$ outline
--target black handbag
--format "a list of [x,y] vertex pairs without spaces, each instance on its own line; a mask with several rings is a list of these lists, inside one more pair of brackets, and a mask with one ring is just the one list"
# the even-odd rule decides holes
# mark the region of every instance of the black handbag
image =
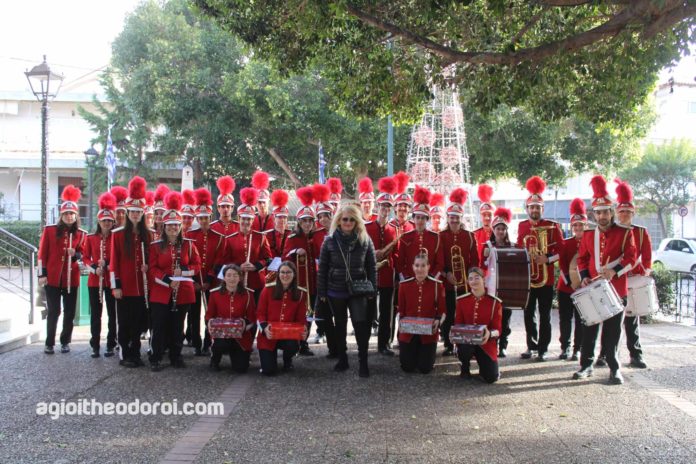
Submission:
[[374,296],[375,290],[372,282],[368,279],[363,279],[353,280],[350,274],[350,267],[340,245],[339,241],[334,238],[345,264],[346,270],[346,280],[348,292],[350,296]]

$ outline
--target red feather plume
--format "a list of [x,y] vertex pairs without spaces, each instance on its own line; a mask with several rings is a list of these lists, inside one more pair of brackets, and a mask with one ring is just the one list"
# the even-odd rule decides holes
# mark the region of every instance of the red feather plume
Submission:
[[323,184],[316,183],[312,186],[313,198],[315,202],[325,202],[329,200],[331,192],[327,186]]
[[154,204],[154,193],[155,192],[147,190],[145,194],[145,201],[147,206],[153,206]]
[[585,204],[583,200],[579,198],[574,198],[571,202],[569,207],[571,216],[572,215],[586,215],[586,208]]
[[396,182],[397,188],[397,193],[400,194],[404,193],[407,189],[410,178],[408,174],[402,171],[398,171],[394,176]]
[[481,184],[478,188],[477,194],[480,201],[484,203],[487,203],[491,201],[493,194],[493,188],[489,185],[485,184]]
[[254,173],[251,180],[251,184],[255,189],[264,190],[268,189],[270,183],[270,179],[268,174],[264,172],[259,170]]
[[170,190],[168,186],[164,184],[160,184],[156,187],[154,195],[154,197],[155,202],[165,201],[164,200],[165,195],[170,192]]
[[428,204],[431,196],[431,192],[425,188],[420,186],[416,185],[413,198],[415,203],[420,204]]
[[440,206],[444,205],[445,201],[445,197],[443,194],[439,193],[433,193],[431,196],[429,204],[431,207]]
[[[467,191],[462,188],[456,188],[450,193],[449,200],[453,203],[463,204],[466,202],[468,194]],[[492,193],[492,188],[491,190],[491,195]]]
[[183,199],[182,195],[178,192],[174,191],[171,191],[165,196],[164,201],[165,205],[168,210],[174,210],[179,211],[181,208],[183,203]]
[[620,180],[616,188],[617,202],[621,204],[625,203],[629,203],[633,201],[633,193],[632,189],[628,183],[621,181]]
[[380,192],[389,194],[394,195],[392,194],[396,193],[397,186],[396,182],[393,177],[383,177],[378,180],[378,188]]
[[99,196],[98,201],[98,205],[99,209],[106,210],[114,210],[117,206],[117,199],[111,192],[106,192]]
[[194,193],[196,198],[196,206],[212,206],[212,196],[209,190],[205,188],[200,188],[196,189]]
[[600,175],[596,175],[590,180],[590,184],[594,193],[593,196],[595,198],[599,198],[603,197],[608,196],[606,181],[604,177]]
[[112,193],[118,202],[122,202],[126,200],[128,196],[128,191],[125,187],[119,186],[115,186],[111,188],[110,193]]
[[313,190],[311,186],[307,186],[296,189],[296,194],[300,201],[304,206],[311,206],[313,202]]
[[526,184],[526,188],[530,194],[534,194],[541,195],[545,191],[546,185],[545,181],[538,176],[532,176],[527,180]]
[[185,189],[182,193],[183,199],[183,203],[186,205],[195,205],[196,200],[195,197],[194,191],[189,189]]
[[259,195],[257,189],[248,187],[244,188],[240,191],[240,199],[242,203],[248,206],[254,206],[257,204]]
[[499,207],[495,210],[494,215],[496,217],[500,217],[504,222],[509,223],[511,222],[512,214],[510,209],[503,207]]
[[288,194],[285,190],[279,189],[273,191],[270,196],[271,203],[277,207],[284,207],[288,204],[289,198]]
[[343,188],[341,180],[338,178],[330,178],[327,180],[327,184],[329,188],[331,193],[338,194],[342,192]]
[[225,195],[230,194],[235,190],[236,185],[234,180],[231,176],[228,175],[220,177],[217,181],[216,184],[221,195]]
[[129,194],[130,198],[135,199],[142,199],[145,197],[146,187],[146,183],[145,179],[139,176],[135,176],[130,180],[129,185]]
[[63,201],[68,201],[72,202],[77,203],[81,197],[81,192],[78,188],[71,184],[64,187],[61,197]]
[[358,186],[358,191],[361,193],[372,193],[374,190],[372,180],[368,177],[364,177],[359,181]]

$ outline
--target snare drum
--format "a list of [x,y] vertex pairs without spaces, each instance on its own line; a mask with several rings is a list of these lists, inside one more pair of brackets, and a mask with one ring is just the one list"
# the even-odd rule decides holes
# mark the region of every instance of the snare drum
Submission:
[[511,309],[524,309],[528,302],[530,287],[530,268],[527,250],[519,248],[491,248],[488,260],[488,274],[486,278],[486,285],[488,293],[501,299],[504,307]]
[[404,317],[399,319],[399,332],[407,334],[418,335],[433,335],[433,326],[434,318],[410,317]]
[[599,279],[592,282],[587,286],[576,290],[571,296],[573,302],[579,313],[584,325],[587,326],[598,324],[622,312],[624,309],[623,303],[613,286],[605,279]]
[[450,330],[450,341],[454,344],[461,344],[482,345],[486,327],[485,325],[467,325],[461,324],[459,325],[453,325]]
[[647,276],[636,275],[628,277],[628,294],[626,312],[626,316],[645,316],[658,311],[659,307],[654,279]]
[[209,320],[208,327],[211,338],[230,339],[238,339],[242,338],[246,324],[243,318],[236,318],[232,319],[224,318],[214,318]]
[[269,324],[271,331],[272,340],[304,340],[305,324],[301,323],[287,322],[270,322]]

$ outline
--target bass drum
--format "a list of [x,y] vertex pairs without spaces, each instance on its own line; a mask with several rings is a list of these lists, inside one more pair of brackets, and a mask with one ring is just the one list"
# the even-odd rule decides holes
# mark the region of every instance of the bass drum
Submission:
[[503,307],[511,309],[524,309],[528,301],[530,289],[530,266],[529,257],[526,249],[516,248],[491,248],[488,260],[488,274],[486,278],[486,285],[488,293],[501,299]]

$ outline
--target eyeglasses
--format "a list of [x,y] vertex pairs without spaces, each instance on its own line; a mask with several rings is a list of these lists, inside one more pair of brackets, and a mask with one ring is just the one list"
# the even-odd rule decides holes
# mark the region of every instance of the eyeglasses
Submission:
[[289,270],[285,270],[283,271],[279,271],[279,274],[284,275],[293,274],[293,271]]
[[342,217],[341,220],[343,222],[355,222],[355,219],[352,217]]

